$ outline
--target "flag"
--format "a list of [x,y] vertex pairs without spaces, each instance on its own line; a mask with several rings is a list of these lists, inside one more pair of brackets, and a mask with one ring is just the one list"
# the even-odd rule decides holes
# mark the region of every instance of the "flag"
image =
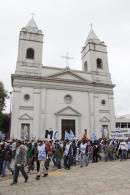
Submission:
[[68,131],[70,132],[66,131],[65,132],[65,141],[67,138],[70,142],[71,141],[75,138],[74,134],[72,130]]
[[70,141],[76,138],[75,137],[75,136],[72,130],[70,130]]
[[53,135],[52,139],[55,140],[59,140],[59,131],[56,129],[53,130]]
[[66,130],[65,132],[65,140],[68,140],[66,139],[70,140],[70,136],[68,132]]
[[97,140],[96,133],[94,131],[92,134],[91,140],[92,138],[92,142],[93,141]]

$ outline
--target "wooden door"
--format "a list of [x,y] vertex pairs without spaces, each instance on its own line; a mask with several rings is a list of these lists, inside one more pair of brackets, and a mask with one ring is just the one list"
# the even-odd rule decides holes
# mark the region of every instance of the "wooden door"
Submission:
[[73,120],[63,119],[62,122],[62,135],[61,133],[62,139],[65,139],[65,131],[72,130],[75,136],[75,120]]

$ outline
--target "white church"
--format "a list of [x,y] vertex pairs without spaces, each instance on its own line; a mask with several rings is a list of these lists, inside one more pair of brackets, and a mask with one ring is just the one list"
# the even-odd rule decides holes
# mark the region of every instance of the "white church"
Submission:
[[114,98],[113,89],[115,85],[112,83],[109,71],[107,51],[107,47],[104,42],[100,40],[91,28],[86,41],[82,48],[81,55],[82,65],[81,70],[73,70],[68,67],[61,68],[46,66],[42,65],[42,58],[43,40],[44,34],[38,28],[33,18],[33,16],[26,26],[21,29],[19,37],[18,55],[17,60],[15,73],[11,75],[13,91],[12,107],[11,130],[11,138],[24,139],[37,139],[44,138],[47,129],[50,132],[57,130],[59,134],[59,138],[64,138],[66,130],[72,130],[76,138],[80,138],[84,131],[84,129],[87,129],[89,139],[94,134],[98,138],[104,136],[109,137],[110,133],[115,127],[115,121]]

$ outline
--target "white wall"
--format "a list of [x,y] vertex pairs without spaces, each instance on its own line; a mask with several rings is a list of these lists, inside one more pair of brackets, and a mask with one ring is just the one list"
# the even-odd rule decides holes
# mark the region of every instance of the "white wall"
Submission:
[[48,89],[47,92],[47,101],[46,120],[46,129],[49,129],[60,128],[60,132],[61,131],[61,127],[59,123],[60,123],[60,119],[65,119],[76,118],[77,121],[79,117],[71,116],[60,116],[59,118],[58,124],[56,124],[56,118],[55,113],[68,106],[68,104],[65,103],[64,99],[65,95],[69,94],[70,95],[72,96],[72,102],[69,106],[73,108],[81,114],[80,125],[80,127],[78,126],[76,126],[76,132],[79,134],[82,132],[83,132],[85,128],[90,129],[89,118],[89,106],[88,93],[84,92],[69,91],[63,90],[54,90]]

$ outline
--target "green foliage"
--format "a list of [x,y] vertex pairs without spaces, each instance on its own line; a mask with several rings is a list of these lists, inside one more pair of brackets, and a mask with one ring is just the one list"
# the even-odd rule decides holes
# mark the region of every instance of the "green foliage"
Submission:
[[5,91],[3,83],[0,81],[0,130],[2,130],[4,132],[9,130],[10,119],[10,115],[8,114],[4,114],[3,112],[5,108],[6,104],[6,100],[8,97],[7,92]]
[[10,121],[11,119],[10,114],[7,114],[3,113],[1,114],[0,115],[0,131],[4,132],[4,133],[9,131],[10,127]]
[[5,90],[2,82],[0,82],[0,113],[2,113],[2,112],[5,108],[5,104],[6,98],[8,98],[7,92]]

